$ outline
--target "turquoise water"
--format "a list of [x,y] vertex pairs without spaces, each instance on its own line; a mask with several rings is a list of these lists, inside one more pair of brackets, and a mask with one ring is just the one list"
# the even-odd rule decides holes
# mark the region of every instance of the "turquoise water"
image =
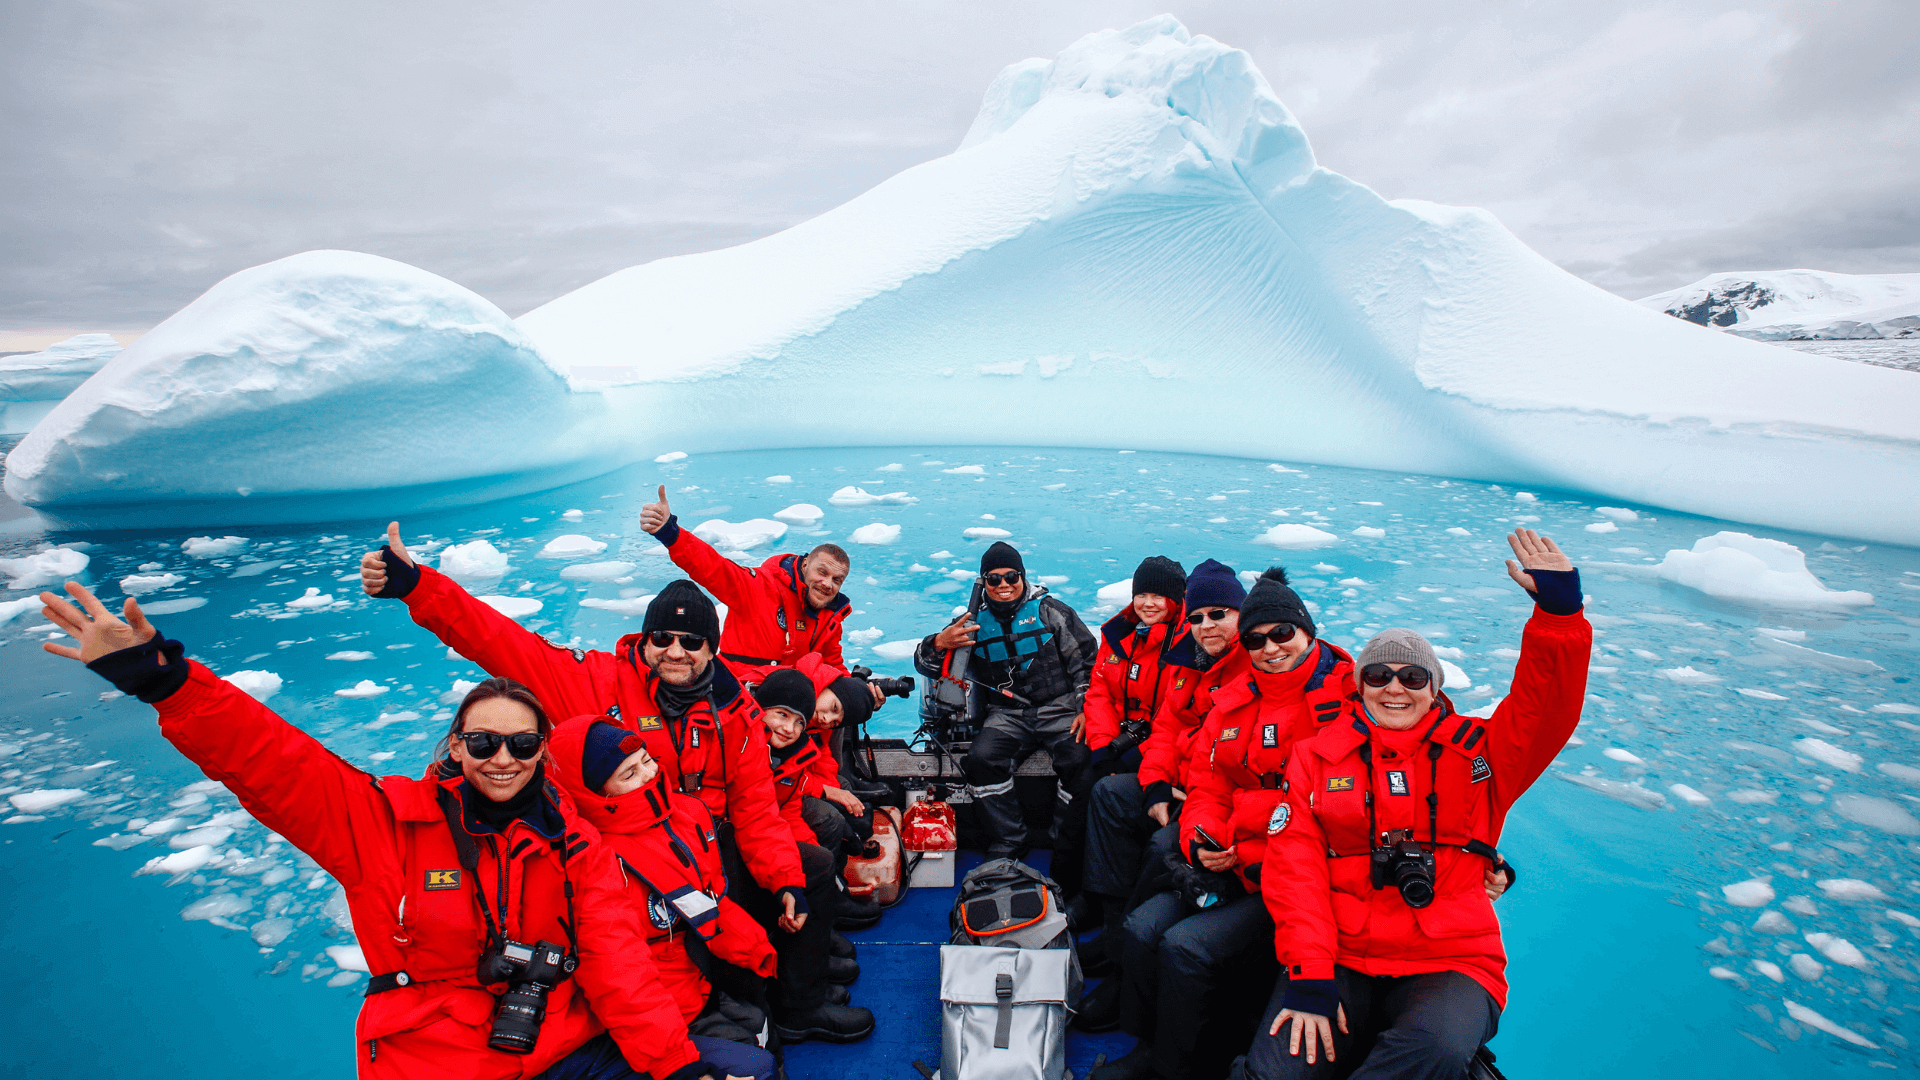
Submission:
[[[684,524],[768,517],[795,502],[822,507],[824,518],[742,558],[833,540],[852,549],[850,652],[885,674],[911,673],[899,649],[948,617],[984,544],[963,529],[1006,529],[1036,575],[1096,623],[1115,609],[1097,596],[1147,554],[1219,559],[1243,571],[1286,564],[1330,639],[1352,645],[1385,625],[1412,625],[1430,636],[1473,682],[1455,700],[1478,712],[1505,692],[1528,603],[1504,575],[1502,533],[1523,522],[1554,536],[1583,568],[1598,638],[1581,740],[1518,806],[1502,846],[1523,875],[1500,907],[1512,956],[1513,1002],[1494,1045],[1511,1076],[1801,1076],[1906,1062],[1916,994],[1916,785],[1920,775],[1920,552],[1772,531],[1759,533],[1797,545],[1829,588],[1868,590],[1877,602],[1850,615],[1764,610],[1714,600],[1632,570],[1734,524],[1647,509],[1605,533],[1591,499],[1440,478],[1148,452],[866,449],[718,454],[638,467],[545,494],[402,521],[408,540],[437,539],[430,552],[485,536],[513,565],[480,592],[541,603],[522,622],[559,642],[605,646],[639,626],[638,603],[676,575],[634,519],[662,482]],[[36,617],[0,625],[0,798],[54,789],[84,791],[72,803],[4,818],[1,952],[26,965],[5,1024],[20,1075],[113,1071],[124,1076],[345,1075],[360,976],[324,950],[351,943],[330,880],[243,815],[159,738],[149,710],[40,648]],[[391,605],[361,596],[354,569],[385,521],[229,530],[247,543],[226,555],[196,559],[181,550],[189,532],[1,537],[0,558],[54,543],[89,543],[86,580],[110,598],[131,573],[181,575],[142,601],[180,609],[154,620],[218,672],[271,671],[283,681],[270,705],[357,764],[380,772],[419,773],[455,680],[480,678]],[[1251,540],[1280,523],[1311,524],[1338,539],[1312,551],[1277,551]],[[914,498],[908,505],[831,506],[828,496],[847,485]],[[589,558],[538,557],[560,535],[586,535],[608,546]],[[1790,1016],[1788,1001],[1879,1045],[1858,1048]],[[1764,877],[1774,897],[1759,907],[1734,907],[1721,887]],[[569,580],[561,569],[587,561],[633,563],[617,580]],[[178,873],[137,871],[205,844],[210,863]],[[893,699],[875,720],[876,733],[906,734],[912,706]],[[877,523],[901,529],[889,545],[850,544],[854,529]],[[1705,795],[1696,808],[1669,790],[1676,782]],[[1820,966],[1816,978],[1794,973],[1794,954]],[[381,693],[339,697],[365,679]]]

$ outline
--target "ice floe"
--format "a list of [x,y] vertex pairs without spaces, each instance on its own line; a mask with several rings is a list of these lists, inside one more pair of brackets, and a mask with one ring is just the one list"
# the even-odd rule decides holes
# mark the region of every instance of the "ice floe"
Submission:
[[790,527],[786,522],[762,518],[752,519],[736,523],[717,518],[713,518],[692,527],[692,533],[722,552],[742,552],[771,543],[785,536]]
[[551,539],[538,553],[538,558],[567,559],[596,555],[606,550],[608,543],[580,534],[568,534]]
[[36,589],[56,584],[84,572],[90,561],[86,553],[68,548],[50,546],[37,553],[12,559],[0,559],[0,575],[9,576],[6,588],[16,590]]
[[264,703],[280,691],[284,684],[282,677],[274,672],[266,670],[240,670],[227,675],[224,679],[258,701]]
[[875,522],[855,529],[849,534],[849,538],[854,544],[869,545],[885,545],[894,543],[899,539],[902,529],[900,525]]

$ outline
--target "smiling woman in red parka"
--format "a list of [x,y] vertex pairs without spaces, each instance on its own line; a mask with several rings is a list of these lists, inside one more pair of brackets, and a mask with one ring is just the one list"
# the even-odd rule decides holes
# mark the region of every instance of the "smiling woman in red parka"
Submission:
[[[1485,883],[1508,811],[1561,751],[1580,719],[1592,640],[1577,571],[1552,541],[1523,528],[1508,538],[1518,560],[1507,562],[1508,574],[1536,600],[1508,695],[1489,718],[1460,716],[1442,692],[1445,672],[1428,641],[1412,630],[1390,629],[1375,636],[1356,659],[1357,686],[1337,720],[1295,748],[1284,777],[1284,796],[1267,824],[1262,892],[1276,927],[1276,952],[1285,972],[1246,1062],[1247,1073],[1262,1080],[1332,1077],[1339,1057],[1357,1080],[1460,1077],[1479,1048],[1495,1034],[1507,996],[1505,948]],[[1370,1047],[1356,1047],[1354,1032],[1378,1032]]]
[[[251,814],[309,856],[342,885],[372,980],[357,1022],[357,1072],[363,1078],[614,1080],[642,1075],[664,1080],[727,1075],[699,1057],[678,1007],[658,978],[613,852],[545,774],[546,716],[525,686],[493,679],[470,692],[453,721],[445,778],[374,777],[363,773],[199,663],[184,659],[184,646],[161,637],[130,598],[121,621],[78,583],[67,584],[81,611],[51,593],[41,593],[47,618],[78,641],[77,646],[49,644],[47,650],[85,663],[124,692],[156,706],[163,735],[210,777],[226,785]],[[542,995],[526,977],[553,968],[551,988]]]

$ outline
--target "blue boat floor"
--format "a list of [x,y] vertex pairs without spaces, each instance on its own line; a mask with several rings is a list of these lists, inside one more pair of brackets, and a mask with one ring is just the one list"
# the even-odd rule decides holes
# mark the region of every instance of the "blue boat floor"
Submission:
[[[940,1064],[939,946],[948,942],[948,917],[958,889],[914,888],[872,928],[846,935],[857,945],[861,976],[851,987],[853,1003],[871,1010],[876,1018],[876,1032],[863,1042],[841,1045],[812,1041],[787,1048],[786,1071],[791,1080],[845,1080],[870,1077],[886,1080],[921,1080],[912,1063],[917,1060],[936,1070]],[[1119,1032],[1091,1035],[1069,1030],[1066,1065],[1075,1077],[1084,1079],[1097,1054],[1114,1060],[1133,1047],[1134,1039]],[[984,860],[980,852],[961,851],[956,870],[960,876]],[[1034,851],[1026,861],[1044,872],[1047,868],[1048,851]],[[1088,980],[1089,991],[1099,980]]]

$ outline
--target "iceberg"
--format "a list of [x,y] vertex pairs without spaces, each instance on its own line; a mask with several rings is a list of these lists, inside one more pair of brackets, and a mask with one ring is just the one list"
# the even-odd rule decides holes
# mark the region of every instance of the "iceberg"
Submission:
[[117,355],[41,420],[7,458],[5,491],[58,526],[97,528],[310,521],[465,504],[554,486],[625,464],[628,453],[601,426],[606,404],[598,394],[575,391],[498,308],[458,285],[404,264],[366,254],[316,250],[233,274]]
[[39,352],[0,357],[0,435],[24,434],[122,349],[110,333],[78,334]]

